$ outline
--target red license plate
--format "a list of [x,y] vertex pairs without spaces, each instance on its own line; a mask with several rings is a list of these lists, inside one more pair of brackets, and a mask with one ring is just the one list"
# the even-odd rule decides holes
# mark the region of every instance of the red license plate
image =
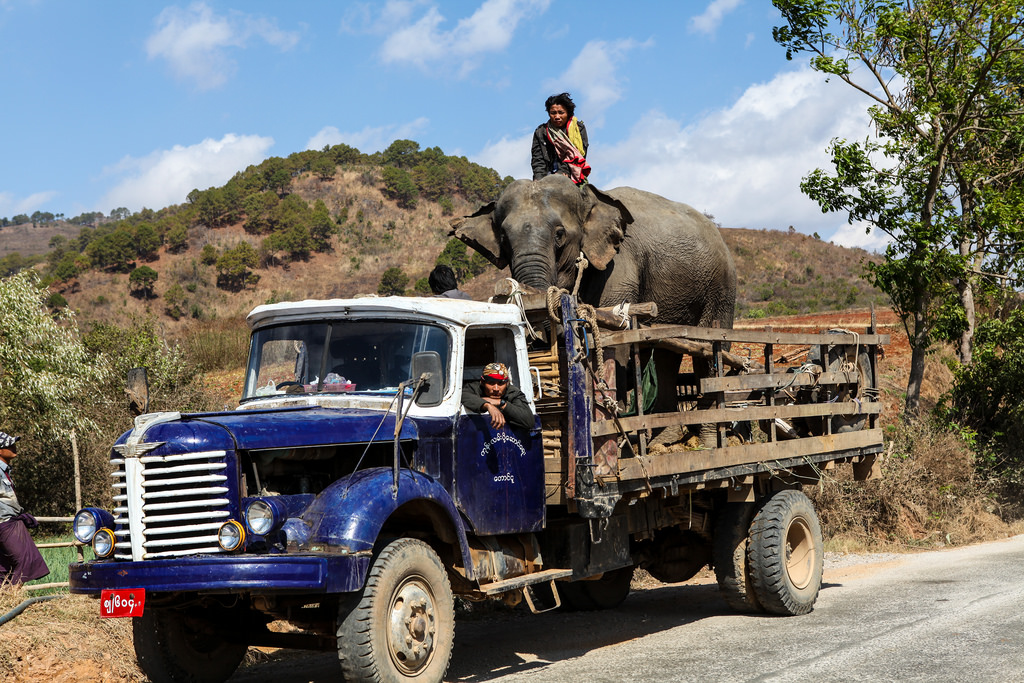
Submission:
[[138,617],[143,615],[145,599],[145,588],[131,589],[101,590],[101,617],[107,618],[116,617]]

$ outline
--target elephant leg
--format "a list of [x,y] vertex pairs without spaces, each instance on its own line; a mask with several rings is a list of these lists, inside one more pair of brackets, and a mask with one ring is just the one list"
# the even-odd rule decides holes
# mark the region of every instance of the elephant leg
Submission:
[[[718,446],[718,433],[717,424],[713,423],[700,424],[699,434],[703,447],[707,449],[711,449]],[[699,383],[700,379],[712,376],[712,363],[702,358],[694,358],[693,361],[694,372]],[[697,409],[709,409],[715,407],[715,402],[713,398],[701,394],[697,402]]]

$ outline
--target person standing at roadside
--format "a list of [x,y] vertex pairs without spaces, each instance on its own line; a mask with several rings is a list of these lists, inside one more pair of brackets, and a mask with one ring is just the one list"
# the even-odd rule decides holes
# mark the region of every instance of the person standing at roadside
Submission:
[[549,96],[545,102],[545,107],[549,120],[536,128],[533,138],[531,163],[534,181],[554,173],[561,173],[566,175],[578,185],[585,183],[591,170],[586,160],[589,144],[586,128],[575,116],[575,106],[568,92]]
[[11,472],[10,462],[17,454],[17,442],[19,438],[0,431],[0,584],[6,583],[19,584],[46,576],[50,571],[27,529],[39,526],[34,517],[24,511],[15,494]]

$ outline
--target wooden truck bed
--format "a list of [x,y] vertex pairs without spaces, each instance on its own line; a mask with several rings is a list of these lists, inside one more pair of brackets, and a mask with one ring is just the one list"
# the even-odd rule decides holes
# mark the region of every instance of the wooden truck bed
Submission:
[[[780,476],[810,482],[842,462],[852,462],[856,479],[877,477],[876,457],[884,447],[879,418],[877,362],[881,345],[888,343],[888,336],[875,333],[874,326],[863,332],[832,330],[816,334],[674,326],[654,326],[644,323],[653,305],[638,304],[628,316],[629,329],[614,329],[624,317],[579,306],[567,295],[561,295],[561,315],[554,319],[544,302],[527,300],[525,309],[534,328],[563,329],[551,343],[530,353],[531,366],[539,369],[542,396],[536,401],[543,432],[548,504],[590,508],[593,516],[604,516],[623,497],[646,496],[658,488],[670,491],[728,487],[747,491],[756,476]],[[656,346],[711,362],[712,376],[697,380],[692,373],[680,372],[677,393],[679,410],[645,414],[640,370],[646,354]],[[692,438],[652,446],[652,437],[665,428],[690,427],[698,433],[702,424],[710,442]],[[641,406],[632,416],[621,414],[629,403]]]

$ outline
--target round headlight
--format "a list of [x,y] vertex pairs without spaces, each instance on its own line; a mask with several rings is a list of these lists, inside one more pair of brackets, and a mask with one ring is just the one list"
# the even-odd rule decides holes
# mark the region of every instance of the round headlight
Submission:
[[98,529],[92,539],[92,547],[94,552],[97,557],[107,557],[114,551],[115,543],[115,538],[112,531],[105,528]]
[[245,512],[245,520],[250,530],[256,535],[265,535],[270,532],[275,523],[274,514],[273,510],[269,504],[262,500],[255,500],[247,508]]
[[221,526],[218,533],[218,542],[221,548],[227,551],[233,551],[239,549],[243,545],[245,538],[245,533],[244,529],[240,523],[234,520],[230,520]]
[[82,543],[87,543],[91,542],[99,526],[96,515],[90,509],[83,509],[76,514],[73,523],[73,532],[76,539]]

